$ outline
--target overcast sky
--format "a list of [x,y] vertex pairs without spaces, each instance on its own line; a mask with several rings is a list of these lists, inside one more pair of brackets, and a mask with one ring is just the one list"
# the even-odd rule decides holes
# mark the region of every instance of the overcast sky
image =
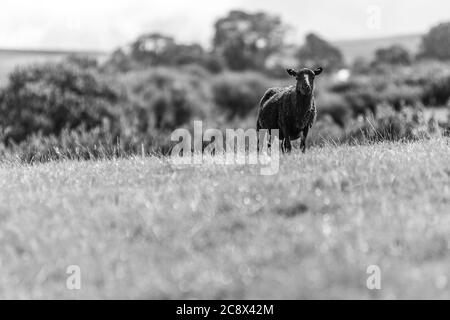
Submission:
[[[214,21],[231,9],[244,9],[250,11],[262,10],[281,16],[284,22],[293,27],[289,37],[292,41],[300,42],[306,32],[313,31],[330,40],[336,40],[420,33],[424,32],[437,23],[450,20],[450,0],[320,0],[188,0],[166,0],[162,1],[146,0],[1,0],[0,13],[0,48],[100,50],[109,50],[129,42],[141,33],[157,31],[172,35],[178,40],[186,42],[199,42],[207,46],[212,36]],[[380,21],[372,19],[377,15],[376,8],[380,9]]]

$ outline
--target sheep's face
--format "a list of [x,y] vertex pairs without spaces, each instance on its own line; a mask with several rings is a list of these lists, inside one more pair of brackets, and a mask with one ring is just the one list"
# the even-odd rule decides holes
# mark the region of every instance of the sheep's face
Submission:
[[298,71],[291,69],[287,69],[288,74],[296,78],[297,82],[296,87],[297,92],[298,92],[302,95],[309,95],[313,93],[315,76],[319,75],[319,74],[324,70],[320,67],[314,70],[313,70],[306,68],[304,68]]

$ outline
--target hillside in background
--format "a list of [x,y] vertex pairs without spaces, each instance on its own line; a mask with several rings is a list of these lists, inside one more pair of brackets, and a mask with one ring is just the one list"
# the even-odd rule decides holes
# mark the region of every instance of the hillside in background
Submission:
[[[341,50],[345,58],[346,62],[350,63],[359,57],[363,57],[367,59],[371,58],[377,49],[390,46],[394,44],[399,44],[405,47],[412,53],[417,53],[420,46],[421,35],[409,35],[405,36],[400,36],[384,38],[370,39],[353,40],[337,41],[332,43]],[[36,63],[49,62],[55,62],[60,61],[69,55],[78,53],[85,54],[96,57],[103,60],[107,55],[107,53],[99,52],[75,52],[65,51],[13,50],[4,50],[0,49],[0,85],[4,85],[8,75],[16,66],[25,65]]]
[[403,46],[405,48],[413,54],[417,54],[420,48],[421,39],[422,35],[405,35],[403,36],[398,36],[382,38],[336,41],[333,43],[342,53],[346,62],[351,64],[356,58],[361,57],[370,60],[372,59],[374,54],[377,49],[389,47],[395,44]]

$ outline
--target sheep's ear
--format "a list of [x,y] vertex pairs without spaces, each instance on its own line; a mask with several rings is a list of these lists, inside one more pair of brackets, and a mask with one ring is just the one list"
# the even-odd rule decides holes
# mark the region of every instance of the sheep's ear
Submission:
[[294,77],[298,76],[297,75],[297,72],[294,70],[289,68],[286,70],[288,74]]
[[322,67],[318,67],[318,68],[314,70],[314,74],[317,75],[321,74],[323,70],[323,68]]

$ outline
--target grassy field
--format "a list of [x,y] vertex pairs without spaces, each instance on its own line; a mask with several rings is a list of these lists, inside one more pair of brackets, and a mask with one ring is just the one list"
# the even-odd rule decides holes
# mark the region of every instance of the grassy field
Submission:
[[[309,149],[306,155],[295,153],[281,159],[280,172],[273,176],[259,176],[257,167],[204,165],[196,167],[174,168],[164,159],[153,157],[93,162],[57,162],[33,165],[23,165],[2,161],[0,168],[0,298],[275,298],[295,299],[300,298],[450,298],[450,139],[443,138],[413,143],[383,143],[365,146],[331,146]],[[81,266],[82,290],[68,290],[66,268],[70,265]],[[369,290],[366,286],[368,265],[378,265],[381,270],[381,290]]]

